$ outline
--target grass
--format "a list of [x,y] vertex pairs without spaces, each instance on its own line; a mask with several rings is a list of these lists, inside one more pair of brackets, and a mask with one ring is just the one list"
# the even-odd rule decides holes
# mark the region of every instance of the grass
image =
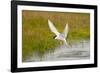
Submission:
[[90,14],[86,13],[66,13],[54,12],[50,12],[34,11],[29,11],[23,10],[22,13],[22,55],[23,63],[27,57],[28,56],[33,54],[33,52],[37,52],[38,54],[42,56],[46,51],[52,50],[57,46],[59,45],[59,41],[54,39],[53,40],[53,36],[56,34],[53,34],[50,30],[48,26],[48,19],[50,19],[54,24],[58,30],[59,32],[63,32],[64,26],[65,28],[66,23],[68,23],[69,29],[68,37],[67,39],[69,42],[73,40],[89,39],[90,35]]

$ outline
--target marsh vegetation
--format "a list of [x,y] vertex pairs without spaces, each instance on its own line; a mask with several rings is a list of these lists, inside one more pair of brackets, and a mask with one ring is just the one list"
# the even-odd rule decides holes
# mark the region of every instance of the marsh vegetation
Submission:
[[76,42],[76,40],[81,41],[79,40],[86,39],[84,40],[89,40],[90,36],[90,14],[86,13],[76,13],[60,12],[47,12],[37,11],[33,11],[23,10],[22,13],[22,59],[24,63],[26,59],[26,58],[33,55],[33,53],[37,53],[41,58],[46,52],[50,51],[54,51],[56,46],[60,45],[60,41],[53,39],[53,36],[55,36],[50,30],[48,26],[48,19],[50,19],[54,24],[59,31],[60,32],[62,32],[66,24],[67,23],[68,23],[69,29],[69,31],[67,39],[66,39],[70,45],[72,42]]

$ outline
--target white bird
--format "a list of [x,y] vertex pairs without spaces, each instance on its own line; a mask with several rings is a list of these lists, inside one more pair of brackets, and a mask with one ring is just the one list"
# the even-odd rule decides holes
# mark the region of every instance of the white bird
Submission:
[[48,24],[51,31],[55,34],[54,39],[61,40],[67,45],[68,48],[68,44],[66,40],[68,33],[68,24],[66,24],[65,28],[63,32],[64,33],[59,33],[53,24],[50,20],[48,20]]

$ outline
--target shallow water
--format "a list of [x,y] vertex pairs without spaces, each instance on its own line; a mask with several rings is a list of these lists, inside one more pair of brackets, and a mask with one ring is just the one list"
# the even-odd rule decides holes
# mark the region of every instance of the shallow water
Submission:
[[69,47],[68,48],[65,44],[61,45],[60,46],[55,48],[55,50],[47,52],[41,57],[36,53],[32,53],[34,54],[32,56],[27,58],[25,62],[29,62],[40,61],[52,61],[56,60],[54,61],[61,60],[70,60],[85,59],[89,59],[90,57],[90,42],[88,41],[79,41],[81,42],[77,41],[79,42],[71,43],[73,44]]

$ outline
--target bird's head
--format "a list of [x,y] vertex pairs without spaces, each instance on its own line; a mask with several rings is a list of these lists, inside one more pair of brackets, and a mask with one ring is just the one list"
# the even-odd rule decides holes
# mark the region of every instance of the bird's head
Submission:
[[57,36],[55,36],[57,35],[53,36],[53,39],[56,39]]

